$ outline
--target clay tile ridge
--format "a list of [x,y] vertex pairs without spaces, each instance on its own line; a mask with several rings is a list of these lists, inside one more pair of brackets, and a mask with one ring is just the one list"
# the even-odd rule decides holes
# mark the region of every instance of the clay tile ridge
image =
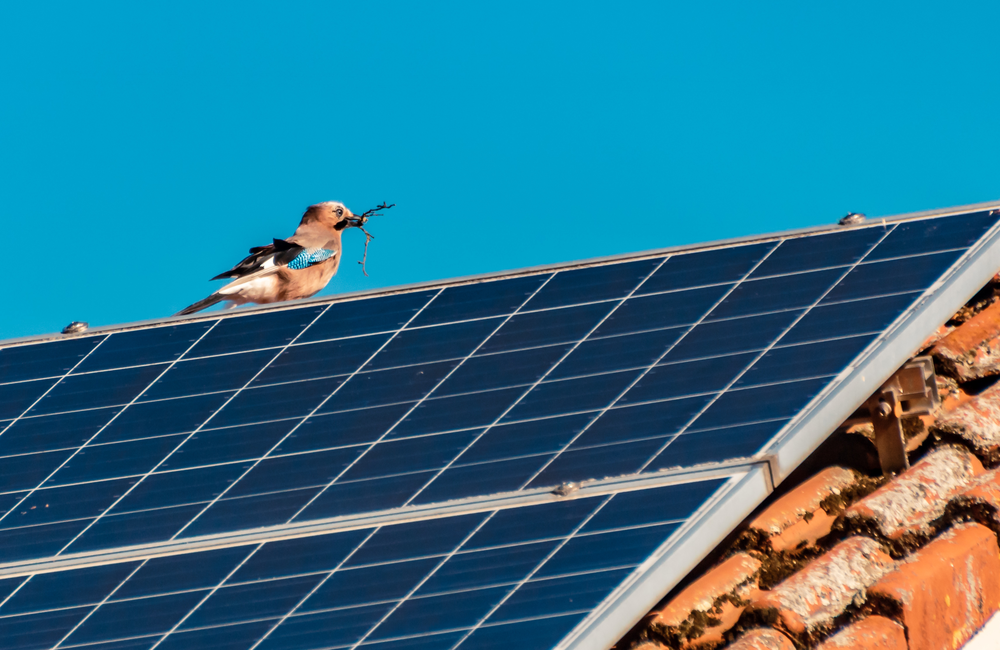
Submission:
[[886,540],[899,541],[908,536],[925,537],[933,533],[931,523],[943,515],[950,499],[964,490],[974,477],[985,472],[979,460],[964,448],[948,445],[932,450],[926,457],[893,480],[847,509],[837,527],[848,531],[861,529],[868,523]]
[[932,352],[942,370],[962,382],[993,375],[1000,374],[1000,302],[994,302],[933,345]]
[[863,601],[866,589],[894,567],[894,562],[874,540],[864,537],[852,537],[837,544],[834,548],[811,562],[771,590],[759,592],[750,605],[753,610],[770,610],[775,612],[783,627],[790,632],[797,635],[813,632],[829,626],[851,603]]
[[854,485],[857,479],[853,471],[840,467],[829,467],[810,478],[774,502],[752,521],[749,527],[765,538],[771,550],[778,552],[794,549],[804,542],[811,546],[820,538],[829,533],[836,517],[827,513],[821,506],[824,500],[841,492]]

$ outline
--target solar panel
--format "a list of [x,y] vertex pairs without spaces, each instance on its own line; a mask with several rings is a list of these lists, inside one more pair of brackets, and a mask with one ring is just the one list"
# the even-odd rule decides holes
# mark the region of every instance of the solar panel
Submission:
[[[976,210],[784,236],[711,248],[641,254],[628,258],[371,295],[166,322],[70,338],[0,347],[0,575],[30,575],[41,567],[62,567],[30,579],[6,578],[12,594],[0,603],[0,626],[38,631],[20,647],[210,647],[225,640],[232,647],[494,647],[528,635],[543,647],[592,642],[591,627],[607,612],[633,619],[643,612],[622,612],[620,603],[659,597],[626,589],[638,566],[690,539],[699,526],[722,521],[702,507],[750,475],[759,487],[766,472],[778,481],[829,433],[813,414],[852,410],[874,387],[857,374],[892,372],[930,328],[936,327],[998,267],[995,211]],[[295,608],[323,574],[332,586],[331,566],[264,577],[206,583],[154,595],[124,597],[147,568],[171,561],[180,575],[211,576],[211,558],[284,547],[283,535],[333,547],[361,531],[399,531],[418,524],[402,519],[366,529],[360,524],[379,513],[401,513],[465,531],[451,548],[409,558],[371,558],[370,596],[327,589],[322,613]],[[466,551],[495,520],[528,521],[557,505],[536,501],[559,485],[610,486],[622,476],[671,482],[635,492],[571,498],[558,507],[643,503],[622,518],[620,540],[599,549],[572,538],[534,574],[487,576],[491,561],[511,572],[540,540],[497,545],[487,556]],[[44,580],[82,580],[96,571],[90,601],[55,606],[41,594],[36,609],[19,593]],[[749,513],[767,489],[755,487],[725,514],[726,521]],[[699,493],[686,515],[651,490]],[[251,530],[262,531],[257,550],[239,543]],[[119,620],[146,621],[151,627],[128,631]],[[183,548],[205,549],[179,557],[152,557]],[[366,557],[372,546],[355,541],[352,552]],[[498,495],[505,499],[502,510],[484,510]],[[104,567],[85,568],[96,557],[112,557]],[[413,572],[383,568],[405,560]],[[559,599],[580,593],[571,611]]]
[[364,527],[349,526],[321,534],[162,555],[149,548],[98,566],[86,566],[47,573],[7,574],[0,579],[0,631],[7,647],[98,648],[258,648],[262,649],[440,647],[495,648],[518,638],[519,648],[547,648],[564,636],[680,530],[695,513],[726,498],[747,480],[747,470],[664,485],[585,491],[568,501],[552,497],[531,504]]

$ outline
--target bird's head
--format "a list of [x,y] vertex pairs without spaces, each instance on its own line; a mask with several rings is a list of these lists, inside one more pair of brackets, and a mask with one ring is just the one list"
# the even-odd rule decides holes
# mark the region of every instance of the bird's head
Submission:
[[340,231],[350,227],[360,227],[364,222],[352,213],[343,203],[335,201],[327,201],[310,206],[303,215],[301,223],[306,224],[315,222],[325,227]]

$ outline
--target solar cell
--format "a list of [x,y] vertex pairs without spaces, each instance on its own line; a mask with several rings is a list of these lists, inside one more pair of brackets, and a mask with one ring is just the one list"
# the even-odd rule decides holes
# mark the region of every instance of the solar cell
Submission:
[[[756,467],[817,396],[828,395],[899,317],[925,305],[954,266],[994,227],[999,215],[978,211],[787,236],[702,250],[682,251],[388,294],[222,315],[26,345],[0,346],[0,563],[47,562],[139,545],[216,542],[251,530],[276,531],[422,508],[457,507],[499,494],[524,499],[562,484],[625,476]],[[726,480],[692,480],[666,487],[431,518],[158,558],[137,559],[0,581],[0,633],[16,647],[159,648],[467,648],[551,646],[597,614],[602,602],[674,535],[690,535],[693,514]],[[87,580],[87,590],[59,590],[60,580]]]

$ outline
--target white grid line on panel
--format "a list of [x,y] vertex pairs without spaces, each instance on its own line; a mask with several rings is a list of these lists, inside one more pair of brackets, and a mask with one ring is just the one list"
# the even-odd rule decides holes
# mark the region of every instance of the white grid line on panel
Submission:
[[597,415],[589,422],[581,430],[526,481],[522,484],[521,489],[526,488],[537,478],[557,459],[564,453],[610,409],[653,368],[659,363],[679,344],[706,319],[709,314],[739,287],[746,278],[778,249],[784,240],[779,240],[760,260],[723,294],[703,316],[693,324],[651,364],[642,372],[606,407],[598,411]]
[[[18,507],[39,490],[45,483],[56,475],[61,469],[81,452],[89,443],[95,439],[125,411],[123,409],[114,415],[79,447],[74,451],[60,464],[32,489],[12,507],[5,513],[0,516],[0,522],[7,518],[7,516],[16,511]],[[179,357],[169,364],[152,382],[130,401],[128,405],[130,405],[136,401],[141,394],[151,386],[171,368],[184,353]],[[215,321],[210,327],[206,328],[204,332],[184,351],[186,352],[191,350],[196,345],[214,328],[219,321]],[[90,351],[92,352],[99,348],[101,344],[113,335],[108,335]],[[77,365],[85,360],[90,353],[87,354]],[[58,382],[52,386],[58,385]]]
[[4,428],[0,432],[0,437],[18,421],[27,416],[31,409],[33,408],[78,367],[95,351],[107,340],[109,335],[104,337],[89,351],[84,355],[65,373],[58,378],[48,389],[23,411],[21,415],[8,422]]
[[832,291],[885,240],[885,238],[895,230],[895,225],[891,228],[887,228],[880,239],[874,244],[869,249],[853,266],[848,269],[830,286],[789,325],[784,329],[772,343],[759,353],[755,359],[748,365],[734,378],[713,398],[694,415],[688,421],[674,436],[669,439],[639,468],[638,472],[643,472],[667,449],[676,437],[685,433],[688,428],[725,394],[771,349],[789,332],[814,308]]
[[623,304],[637,292],[649,278],[653,276],[671,257],[666,256],[627,294],[618,300],[616,305],[595,324],[584,336],[579,339],[552,365],[545,372],[541,377],[532,384],[490,424],[461,451],[418,490],[408,498],[404,505],[409,505],[440,476],[451,467],[484,436],[500,423],[502,419],[527,397],[535,387],[539,385],[594,332]]
[[229,572],[220,582],[210,589],[206,595],[201,599],[167,632],[150,647],[149,650],[155,650],[169,635],[175,631],[221,588],[225,585],[229,578],[239,571],[259,550],[265,546],[265,543],[260,543]]
[[117,591],[149,561],[144,559],[130,572],[128,576],[113,589],[64,635],[60,639],[50,650],[57,650],[78,629],[103,605],[108,602]]
[[466,633],[450,650],[456,650],[501,607],[549,561],[554,556],[611,501],[614,495],[609,495],[581,521],[578,525],[574,527],[566,538],[559,543],[527,574],[497,603],[470,629]]
[[352,650],[360,645],[411,597],[434,575],[441,569],[444,564],[461,550],[466,543],[489,522],[497,511],[493,511],[487,514],[480,523],[459,542],[453,550],[446,555],[413,587],[397,602],[356,642],[351,646]]
[[[71,547],[77,540],[89,530],[118,504],[136,489],[145,479],[151,475],[171,457],[179,449],[192,437],[198,433],[205,424],[213,418],[243,390],[241,389],[235,392],[198,427],[186,437],[168,453],[158,461],[156,465],[145,473],[108,507],[103,510],[100,514],[68,543],[64,545],[57,555],[61,554]],[[328,308],[320,310],[310,323],[300,330],[292,340],[293,341],[300,336],[327,311]],[[255,374],[254,378],[266,369],[282,352],[279,352]],[[189,350],[193,348],[206,335],[216,326],[213,323],[213,327],[208,329]],[[143,392],[151,387],[156,380],[154,380]],[[176,362],[176,360],[169,366],[172,367]],[[282,351],[289,346],[282,347]],[[252,377],[250,381],[254,381]]]
[[310,507],[314,502],[351,469],[376,446],[387,438],[391,432],[422,404],[470,358],[498,331],[515,316],[519,314],[521,309],[551,281],[556,275],[552,274],[547,278],[510,314],[503,318],[502,322],[491,332],[460,362],[453,368],[440,380],[421,398],[417,401],[385,431],[374,441],[368,444],[367,448],[312,497],[287,520],[289,522],[293,521]]
[[363,547],[382,527],[380,526],[372,529],[370,533],[349,553],[323,578],[287,612],[282,616],[278,620],[274,625],[270,627],[260,639],[251,646],[248,650],[255,650],[262,643],[283,623],[290,617],[315,593]]
[[[179,536],[245,477],[274,451],[306,421],[321,408],[330,399],[339,392],[342,387],[378,354],[382,350],[392,342],[399,333],[405,330],[407,325],[420,315],[441,293],[443,288],[432,296],[402,327],[397,330],[343,382],[306,415],[300,418],[298,423],[294,426],[259,459],[223,490],[204,508],[192,518],[169,539],[175,539]],[[265,367],[258,374],[264,371]],[[224,408],[225,404],[220,409]]]

